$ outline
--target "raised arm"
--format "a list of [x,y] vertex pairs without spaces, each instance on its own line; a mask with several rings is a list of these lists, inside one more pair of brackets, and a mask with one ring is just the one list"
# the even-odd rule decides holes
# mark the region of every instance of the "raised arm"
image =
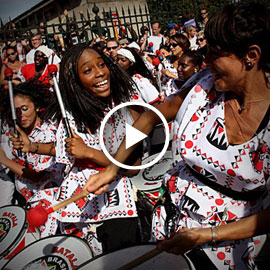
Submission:
[[[116,176],[120,168],[114,164],[112,162],[106,169],[98,174],[91,176],[84,188],[91,192],[96,194],[100,194],[108,189],[109,184]],[[185,89],[177,95],[167,99],[165,103],[156,106],[157,109],[163,114],[167,121],[170,121],[174,119],[185,96],[186,96],[190,89]],[[160,124],[161,120],[151,109],[142,114],[134,123],[133,127],[139,130],[145,134],[149,134],[156,124]],[[124,163],[129,156],[134,150],[137,146],[135,145],[127,149],[125,147],[125,138],[119,148],[114,158],[121,163]]]

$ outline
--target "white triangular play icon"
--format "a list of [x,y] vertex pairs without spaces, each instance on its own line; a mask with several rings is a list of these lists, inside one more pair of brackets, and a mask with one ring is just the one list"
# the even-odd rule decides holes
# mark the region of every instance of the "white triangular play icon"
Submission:
[[126,123],[126,149],[127,149],[132,146],[139,142],[147,137],[147,135],[137,129]]

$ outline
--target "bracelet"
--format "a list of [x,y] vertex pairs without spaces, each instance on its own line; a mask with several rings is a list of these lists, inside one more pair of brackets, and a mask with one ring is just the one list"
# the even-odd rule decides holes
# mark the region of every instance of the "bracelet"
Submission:
[[219,226],[214,226],[210,228],[211,230],[211,237],[212,235],[211,243],[212,245],[216,245],[218,239],[217,238],[217,230]]

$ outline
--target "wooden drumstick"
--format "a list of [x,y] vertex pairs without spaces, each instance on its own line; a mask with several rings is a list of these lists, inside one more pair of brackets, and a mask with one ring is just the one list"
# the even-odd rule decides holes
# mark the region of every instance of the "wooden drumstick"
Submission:
[[48,215],[66,206],[71,203],[84,197],[88,195],[90,193],[86,190],[82,190],[82,191],[63,201],[47,209],[43,208],[45,207],[37,206],[35,207],[30,209],[27,214],[27,220],[30,226],[35,227],[40,227],[40,226],[45,224],[48,218]]
[[139,265],[156,256],[163,252],[163,251],[158,250],[155,248],[149,251],[137,258],[121,267],[115,270],[130,270]]

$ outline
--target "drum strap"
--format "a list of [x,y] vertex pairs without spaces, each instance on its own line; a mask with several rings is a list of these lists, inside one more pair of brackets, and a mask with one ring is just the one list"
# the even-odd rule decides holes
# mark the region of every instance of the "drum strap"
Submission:
[[263,198],[266,193],[266,191],[259,191],[239,192],[225,187],[221,185],[216,183],[205,176],[197,172],[193,169],[190,167],[188,167],[191,174],[201,182],[211,188],[218,192],[219,192],[235,200],[252,201],[256,200],[260,198]]

